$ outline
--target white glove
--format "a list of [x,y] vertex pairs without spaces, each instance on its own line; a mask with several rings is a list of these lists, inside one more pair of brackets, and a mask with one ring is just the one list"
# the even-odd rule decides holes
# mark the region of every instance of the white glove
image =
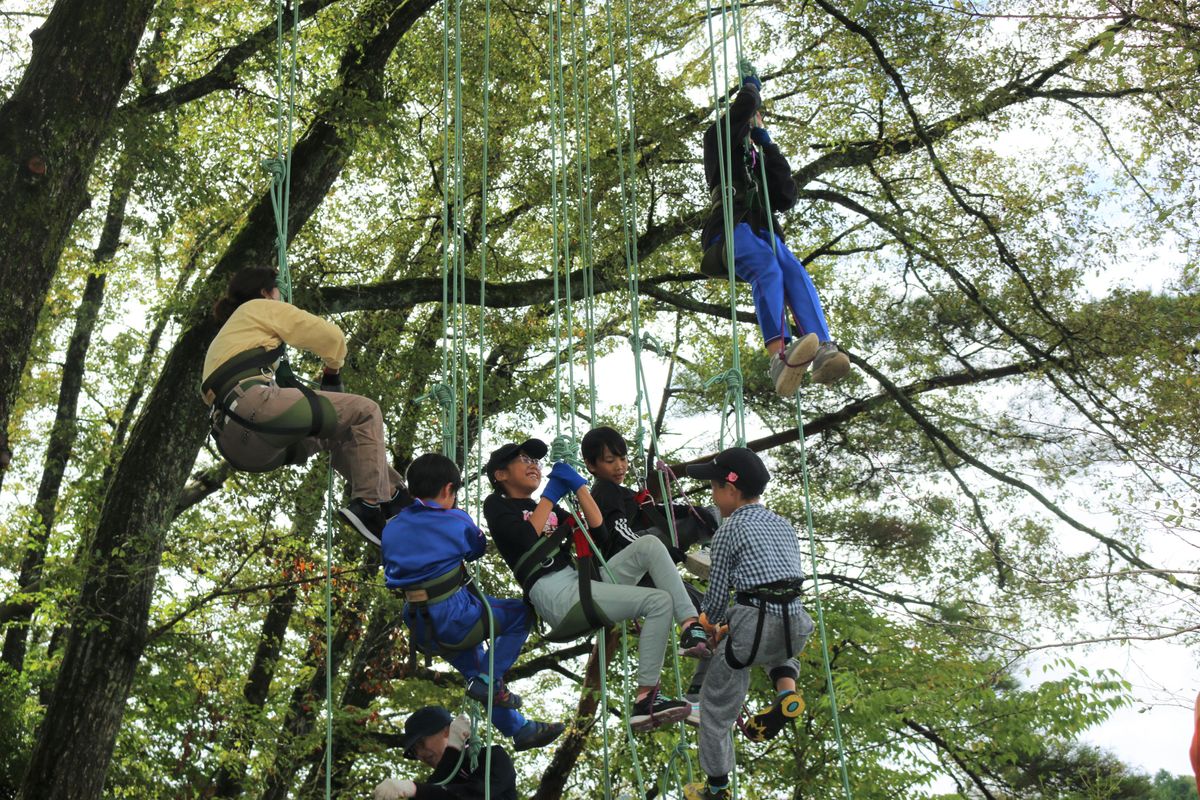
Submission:
[[459,714],[452,722],[449,728],[448,746],[455,749],[462,750],[472,734],[472,728],[470,719],[464,714]]
[[389,778],[384,780],[375,787],[374,794],[374,800],[397,800],[401,798],[411,798],[416,796],[416,784],[410,780],[397,780]]

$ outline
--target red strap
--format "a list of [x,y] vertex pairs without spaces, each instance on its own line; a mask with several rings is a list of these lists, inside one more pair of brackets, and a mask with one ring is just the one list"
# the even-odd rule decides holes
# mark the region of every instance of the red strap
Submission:
[[639,506],[644,506],[649,504],[653,504],[654,500],[649,490],[644,488],[635,494],[634,499]]
[[568,517],[568,524],[572,532],[577,558],[589,557],[593,555],[589,540],[574,518],[574,516]]

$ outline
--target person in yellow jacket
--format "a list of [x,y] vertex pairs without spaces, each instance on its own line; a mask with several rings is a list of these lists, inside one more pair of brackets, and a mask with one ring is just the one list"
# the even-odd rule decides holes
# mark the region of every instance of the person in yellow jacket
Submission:
[[[212,410],[213,433],[218,448],[229,464],[243,471],[266,472],[287,464],[301,464],[318,451],[330,451],[333,468],[350,483],[351,504],[338,511],[342,519],[376,547],[386,519],[411,502],[400,475],[389,465],[381,410],[375,400],[344,392],[339,372],[348,353],[343,332],[334,324],[280,300],[276,269],[249,266],[237,272],[230,280],[225,295],[214,304],[213,315],[223,325],[208,348],[202,372],[202,395]],[[318,391],[310,390],[286,369],[276,370],[285,345],[308,350],[323,360],[324,368]]]

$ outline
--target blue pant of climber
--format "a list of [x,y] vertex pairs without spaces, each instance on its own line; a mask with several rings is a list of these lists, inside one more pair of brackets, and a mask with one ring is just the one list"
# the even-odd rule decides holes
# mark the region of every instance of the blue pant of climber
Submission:
[[769,231],[755,232],[748,223],[742,222],[734,228],[735,270],[737,276],[751,284],[756,313],[765,342],[792,338],[784,308],[791,309],[798,330],[795,339],[814,332],[819,342],[829,341],[831,337],[819,298],[812,280],[803,266],[789,250],[782,239],[777,238],[773,249]]
[[[503,599],[486,596],[493,615],[495,634],[490,645],[494,660],[492,674],[498,679],[514,664],[531,630],[532,618],[528,608],[521,599]],[[446,642],[460,641],[472,630],[480,616],[487,613],[477,597],[463,589],[457,595],[431,608],[439,637]],[[480,644],[471,649],[454,653],[447,653],[445,657],[469,682],[480,678],[487,680],[489,667],[487,650]],[[517,709],[493,707],[492,723],[504,736],[513,737],[528,721]],[[430,635],[419,615],[410,611],[404,617],[417,646],[433,650]]]

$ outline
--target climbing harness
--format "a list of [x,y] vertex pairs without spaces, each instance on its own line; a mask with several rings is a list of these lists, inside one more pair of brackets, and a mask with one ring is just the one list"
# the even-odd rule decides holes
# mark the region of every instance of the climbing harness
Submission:
[[789,579],[759,586],[750,591],[735,593],[735,603],[758,609],[757,622],[749,654],[743,663],[734,655],[733,636],[732,628],[728,633],[725,654],[726,661],[731,668],[739,670],[744,669],[752,664],[757,654],[760,644],[765,621],[769,606],[774,605],[781,607],[785,641],[785,651],[789,657],[796,655],[791,637],[790,612],[790,605],[802,595],[802,582],[798,579]]
[[461,563],[451,571],[424,581],[400,587],[406,604],[405,617],[410,608],[424,624],[430,646],[418,646],[422,651],[441,656],[472,649],[491,638],[489,628],[482,615],[473,627],[457,642],[444,641],[439,634],[430,609],[456,595],[464,588],[484,605],[488,606],[487,601],[466,569],[465,565]]

